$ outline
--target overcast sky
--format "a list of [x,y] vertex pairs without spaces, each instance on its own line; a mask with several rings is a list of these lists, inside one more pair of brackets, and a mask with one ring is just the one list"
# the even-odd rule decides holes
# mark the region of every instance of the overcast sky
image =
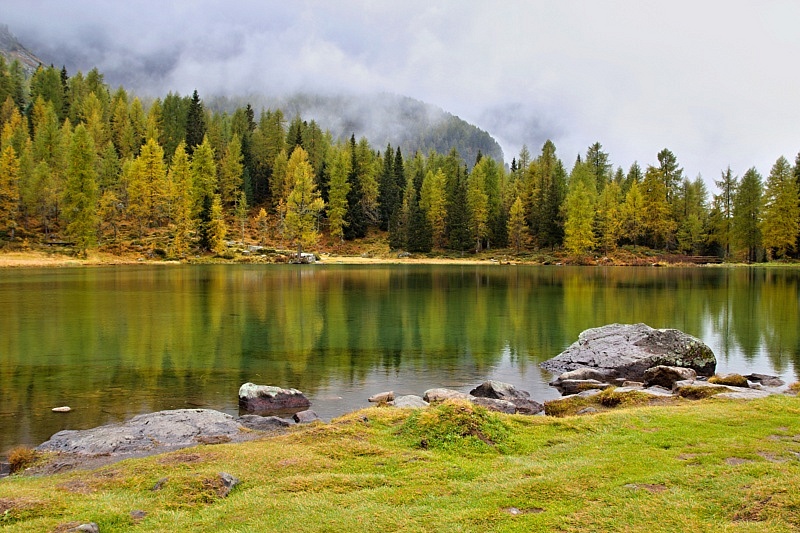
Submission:
[[50,58],[69,53],[87,69],[95,65],[103,72],[156,70],[159,75],[137,82],[163,94],[170,90],[188,94],[197,87],[201,95],[216,93],[278,92],[297,90],[392,92],[430,102],[485,129],[499,141],[509,162],[525,143],[535,155],[548,137],[554,141],[560,156],[568,166],[595,141],[601,142],[615,166],[656,164],[659,149],[671,148],[690,179],[700,174],[710,183],[729,165],[739,177],[753,165],[766,177],[776,159],[783,154],[793,163],[800,148],[800,1],[475,1],[461,0],[209,1],[2,0],[1,20],[33,51]]

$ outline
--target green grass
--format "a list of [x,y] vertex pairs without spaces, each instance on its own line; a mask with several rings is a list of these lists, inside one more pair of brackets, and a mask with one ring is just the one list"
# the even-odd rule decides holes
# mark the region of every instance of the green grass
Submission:
[[[372,407],[325,424],[301,428],[287,435],[248,443],[202,446],[159,456],[121,462],[93,471],[78,471],[46,477],[15,475],[0,482],[0,526],[5,531],[52,531],[69,522],[97,521],[101,531],[378,531],[670,531],[797,531],[800,524],[800,398],[777,396],[751,402],[701,401],[661,407],[635,407],[582,417],[531,417],[503,415],[449,401],[421,412]],[[243,481],[225,498],[219,497],[213,480],[225,470]],[[130,516],[134,509],[147,512],[138,522]],[[152,488],[166,477],[159,491]]]

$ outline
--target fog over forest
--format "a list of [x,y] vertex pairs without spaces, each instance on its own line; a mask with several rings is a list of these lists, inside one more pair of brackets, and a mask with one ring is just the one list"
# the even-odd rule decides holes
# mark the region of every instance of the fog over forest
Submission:
[[644,4],[637,2],[569,3],[527,2],[431,2],[375,3],[354,0],[331,3],[299,2],[172,2],[110,3],[85,0],[67,2],[12,0],[4,2],[3,18],[22,41],[48,61],[85,71],[97,65],[110,84],[159,95],[171,90],[186,94],[197,88],[202,95],[264,93],[283,95],[298,91],[331,94],[399,94],[428,102],[479,126],[498,139],[509,161],[525,143],[535,151],[549,137],[567,162],[598,140],[607,149],[615,166],[654,164],[658,151],[666,147],[674,152],[690,177],[701,174],[709,184],[729,165],[738,176],[754,165],[765,175],[778,156],[794,157],[800,147],[800,107],[796,102],[800,73],[790,65],[800,50],[800,37],[791,22],[800,19],[800,5],[788,2],[750,2]]

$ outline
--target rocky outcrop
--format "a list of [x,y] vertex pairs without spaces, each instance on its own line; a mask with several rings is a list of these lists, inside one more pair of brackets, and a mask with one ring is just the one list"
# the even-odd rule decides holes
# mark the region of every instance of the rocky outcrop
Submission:
[[180,409],[139,415],[122,424],[112,424],[84,430],[66,430],[56,433],[47,441],[36,448],[39,451],[48,451],[88,455],[108,454],[113,455],[128,455],[168,451],[199,444],[205,439],[216,438],[226,442],[246,439],[242,425],[233,417],[222,412],[204,409]]
[[643,324],[613,324],[583,331],[577,341],[556,357],[542,363],[542,368],[557,374],[584,369],[592,369],[609,376],[630,380],[643,381],[645,371],[658,365],[690,368],[696,371],[698,375],[713,375],[716,365],[716,359],[711,349],[697,338],[674,329],[655,329]]
[[273,386],[257,385],[249,382],[242,385],[239,390],[239,408],[249,413],[264,414],[292,414],[309,408],[312,404],[303,393],[296,389],[285,389]]

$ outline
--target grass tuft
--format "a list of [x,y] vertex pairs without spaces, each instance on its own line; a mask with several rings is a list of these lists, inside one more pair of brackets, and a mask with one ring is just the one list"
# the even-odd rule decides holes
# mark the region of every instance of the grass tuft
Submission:
[[733,374],[721,375],[715,375],[709,378],[708,383],[730,386],[748,388],[749,386],[747,379],[743,376],[739,374],[731,373]]
[[31,465],[36,461],[37,455],[35,451],[27,447],[21,446],[13,449],[9,452],[8,457],[11,473],[18,472]]
[[401,428],[400,434],[410,437],[418,447],[425,449],[470,449],[481,452],[503,447],[509,440],[509,428],[500,418],[498,414],[492,413],[482,407],[469,402],[457,400],[447,400],[434,406],[411,413]]
[[593,396],[585,397],[575,395],[545,402],[545,414],[549,416],[560,417],[575,415],[584,408],[593,407],[599,410],[613,409],[620,407],[631,407],[649,404],[654,397],[637,391],[617,392],[615,387],[611,387]]
[[726,391],[727,389],[697,386],[685,386],[678,389],[678,394],[682,397],[691,400],[699,400],[707,398]]

